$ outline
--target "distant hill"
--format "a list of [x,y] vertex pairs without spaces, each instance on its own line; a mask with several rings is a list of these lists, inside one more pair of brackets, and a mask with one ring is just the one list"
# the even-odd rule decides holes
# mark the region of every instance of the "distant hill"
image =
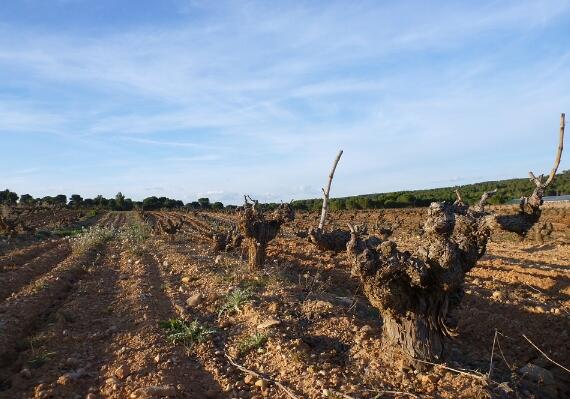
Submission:
[[[426,206],[435,201],[455,201],[455,189],[459,189],[465,202],[472,203],[478,201],[482,193],[497,188],[499,192],[490,199],[489,204],[503,204],[525,195],[531,195],[535,185],[527,178],[482,182],[460,186],[446,187],[430,189],[370,194],[330,199],[330,210],[371,209],[396,208]],[[556,175],[553,183],[548,188],[545,195],[549,196],[570,194],[570,169]],[[321,209],[322,197],[313,199],[299,200],[293,202],[294,209],[313,210]]]

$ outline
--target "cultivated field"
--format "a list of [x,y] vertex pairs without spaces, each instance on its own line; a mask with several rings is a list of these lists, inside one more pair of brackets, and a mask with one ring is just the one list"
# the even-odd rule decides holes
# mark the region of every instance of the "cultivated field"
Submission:
[[[570,206],[543,206],[541,222],[551,222],[552,230],[546,237],[529,232],[523,241],[513,233],[493,231],[485,254],[465,279],[465,295],[459,308],[452,313],[458,335],[449,341],[445,365],[414,369],[382,344],[380,315],[363,294],[358,280],[351,277],[348,254],[319,250],[301,234],[318,222],[318,213],[297,213],[295,220],[284,224],[276,238],[268,244],[266,266],[253,272],[248,268],[245,250],[213,251],[212,232],[226,231],[236,224],[237,216],[228,213],[167,211],[145,212],[111,212],[95,215],[63,209],[35,217],[35,234],[24,234],[0,241],[0,398],[264,398],[464,398],[513,397],[570,398],[570,374],[546,359],[522,334],[553,360],[569,367],[570,351]],[[376,210],[329,213],[328,225],[344,229],[347,223],[366,225],[372,231],[378,226],[390,226],[399,248],[413,250],[422,240],[421,226],[427,209]],[[512,206],[498,206],[487,209],[497,214],[513,212]]]

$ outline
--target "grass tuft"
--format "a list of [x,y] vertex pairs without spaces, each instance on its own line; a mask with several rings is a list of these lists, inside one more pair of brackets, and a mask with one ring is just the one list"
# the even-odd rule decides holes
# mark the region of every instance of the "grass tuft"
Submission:
[[266,343],[268,339],[268,335],[266,333],[256,332],[254,334],[244,338],[238,343],[238,352],[240,356],[244,355],[255,349],[262,347]]
[[31,359],[27,362],[28,366],[32,368],[36,369],[40,367],[48,361],[52,357],[57,353],[53,352],[43,352],[36,355]]
[[238,288],[227,295],[225,302],[222,306],[217,316],[220,317],[225,313],[230,314],[235,312],[239,313],[244,305],[252,301],[252,292],[248,289],[244,289]]
[[202,325],[197,321],[193,321],[189,323],[183,320],[177,319],[171,319],[164,322],[160,322],[159,326],[165,330],[167,335],[168,340],[175,344],[182,344],[187,347],[191,347],[196,343],[200,343],[206,341],[210,335],[214,334],[215,330]]
[[76,252],[82,253],[101,245],[110,240],[115,236],[116,230],[100,226],[94,226],[87,229],[77,236],[72,238],[71,242],[73,251]]

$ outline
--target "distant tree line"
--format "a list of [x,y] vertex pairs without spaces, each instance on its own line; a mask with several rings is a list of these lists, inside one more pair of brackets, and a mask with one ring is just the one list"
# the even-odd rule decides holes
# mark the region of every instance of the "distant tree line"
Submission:
[[35,198],[27,193],[20,196],[16,193],[6,189],[0,192],[0,204],[11,205],[32,206],[36,205],[41,206],[46,206],[65,207],[73,209],[97,209],[119,211],[128,211],[134,209],[149,210],[182,208],[198,210],[198,209],[219,210],[224,209],[223,203],[219,202],[210,202],[209,198],[200,198],[196,201],[184,204],[183,201],[162,197],[151,196],[146,198],[142,201],[134,201],[126,197],[120,192],[113,198],[108,199],[100,195],[94,198],[84,198],[78,194],[73,194],[68,198],[65,194]]
[[[507,179],[509,180],[491,181],[460,186],[421,190],[405,191],[376,194],[371,194],[340,198],[334,198],[329,201],[329,209],[336,210],[375,209],[395,208],[418,207],[428,206],[431,202],[455,201],[455,189],[459,189],[464,200],[471,204],[478,201],[483,192],[498,188],[498,193],[490,199],[489,204],[505,204],[524,195],[529,195],[536,186],[528,179]],[[557,175],[545,194],[546,196],[563,195],[570,194],[570,169]],[[297,210],[320,210],[322,205],[322,198],[293,201],[292,205]]]
[[[496,181],[491,181],[460,186],[422,190],[404,191],[388,193],[371,194],[331,199],[329,203],[330,210],[384,209],[391,208],[422,207],[436,201],[455,201],[455,189],[459,189],[464,200],[471,204],[477,202],[483,192],[498,188],[498,193],[491,198],[489,204],[503,204],[532,192],[534,185],[529,179],[521,178]],[[183,208],[193,210],[234,210],[236,206],[229,205],[225,206],[220,202],[210,202],[209,198],[200,198],[195,201],[185,204],[181,201],[164,197],[150,196],[141,201],[133,201],[119,192],[114,198],[107,199],[100,195],[94,198],[83,198],[77,194],[72,194],[69,198],[65,195],[47,196],[40,198],[35,198],[28,194],[20,195],[7,189],[0,192],[0,204],[17,205],[37,205],[66,207],[76,209],[100,209],[122,211],[137,209],[150,210]],[[570,169],[557,175],[545,194],[549,196],[570,194]],[[295,210],[320,210],[322,205],[322,198],[292,201]],[[266,209],[275,209],[279,204],[270,203],[258,205]]]

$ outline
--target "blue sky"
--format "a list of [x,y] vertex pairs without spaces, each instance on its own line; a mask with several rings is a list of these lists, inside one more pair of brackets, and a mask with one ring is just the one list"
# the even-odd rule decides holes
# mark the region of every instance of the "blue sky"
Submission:
[[[189,202],[203,195],[227,203],[238,203],[245,192],[266,202],[319,196],[337,150],[345,149],[331,190],[334,196],[456,185],[485,180],[525,176],[529,170],[547,174],[554,159],[560,112],[570,112],[570,1],[387,2],[308,2],[142,0],[3,0],[0,11],[0,187],[37,196],[74,193],[113,196],[118,190],[137,200],[151,195],[175,197]],[[560,169],[570,169],[570,159],[565,154]]]

